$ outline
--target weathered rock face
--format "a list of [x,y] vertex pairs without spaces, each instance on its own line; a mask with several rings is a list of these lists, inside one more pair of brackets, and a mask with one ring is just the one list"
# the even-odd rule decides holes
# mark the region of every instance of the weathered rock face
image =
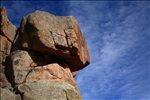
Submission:
[[[17,95],[16,95],[12,92],[9,90],[4,88],[0,88],[0,99],[3,100],[17,100]],[[18,99],[19,100],[19,96]]]
[[[61,81],[65,81],[71,84],[77,89],[76,84],[74,80],[70,70],[68,68],[64,68],[58,64],[56,63],[52,63],[47,65],[43,65],[42,59],[43,57],[38,55],[37,53],[29,51],[24,51],[18,50],[11,53],[11,66],[13,70],[13,76],[15,77],[10,76],[11,79],[14,78],[14,84],[20,84],[26,82],[34,82],[40,80],[46,80]],[[11,72],[10,70],[9,72]]]
[[10,53],[11,48],[13,41],[16,31],[16,27],[11,23],[7,17],[6,11],[5,8],[1,8],[0,11],[0,87],[10,87],[10,86],[9,82],[8,82],[6,77],[4,73],[5,72],[5,68],[7,63],[6,57],[7,59],[7,57]]
[[83,68],[90,63],[89,53],[88,52],[84,36],[82,34],[75,18],[71,16],[55,16],[49,13],[41,11],[37,11],[35,12],[30,14],[24,17],[23,17],[20,29],[19,30],[19,36],[20,34],[18,41],[20,46],[19,49],[23,49],[36,51],[49,54],[49,53],[60,58],[61,58],[67,62],[71,70],[71,71],[75,71],[79,70]]
[[23,100],[81,100],[81,97],[78,91],[76,90],[75,90],[73,86],[65,82],[57,81],[59,82],[49,81],[36,81],[38,82],[27,83],[29,82],[20,85],[19,84],[18,89],[23,95]]
[[83,68],[89,64],[90,60],[85,40],[83,34],[82,34],[75,18],[71,16],[55,16],[49,13],[41,11],[37,11],[26,16],[22,20],[20,27],[16,34],[16,27],[8,20],[5,9],[1,7],[0,12],[0,21],[1,25],[0,30],[0,78],[1,96],[1,100],[80,100],[82,99],[79,92],[76,84],[74,80],[77,71]]
[[16,32],[16,28],[9,20],[7,16],[6,9],[5,8],[1,8],[0,11],[0,23],[1,21],[0,29],[0,33],[7,38],[7,40],[11,42],[12,43],[14,39]]

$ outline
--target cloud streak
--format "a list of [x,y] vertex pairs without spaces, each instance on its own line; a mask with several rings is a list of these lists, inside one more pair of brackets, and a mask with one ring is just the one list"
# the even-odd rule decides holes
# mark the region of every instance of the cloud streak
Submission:
[[95,2],[71,2],[70,5],[71,10],[70,14],[74,15],[78,20],[81,28],[85,34],[90,52],[92,62],[90,66],[79,72],[76,79],[80,90],[84,100],[109,100],[107,99],[116,100],[148,100],[150,97],[147,95],[150,94],[150,86],[148,85],[150,80],[149,69],[149,64],[148,62],[150,55],[149,53],[147,53],[150,47],[148,43],[149,39],[148,27],[149,23],[148,22],[148,6],[147,2],[105,2],[97,1]]

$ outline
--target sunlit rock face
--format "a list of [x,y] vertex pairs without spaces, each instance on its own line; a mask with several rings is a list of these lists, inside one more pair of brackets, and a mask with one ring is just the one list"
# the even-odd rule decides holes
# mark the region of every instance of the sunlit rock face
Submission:
[[0,8],[0,21],[1,25],[0,30],[0,42],[1,40],[0,49],[0,84],[2,93],[1,96],[2,100],[9,100],[7,99],[16,100],[80,100],[82,99],[79,92],[75,81],[74,80],[77,71],[84,68],[90,63],[90,59],[89,54],[87,48],[85,39],[79,27],[77,22],[74,17],[70,16],[56,16],[47,12],[41,11],[36,11],[27,15],[23,17],[19,28],[18,29],[11,23],[7,17],[6,10],[5,8]]
[[19,30],[19,38],[17,42],[19,42],[19,49],[23,49],[35,51],[43,53],[49,53],[60,58],[61,58],[66,61],[72,71],[76,71],[81,69],[83,68],[90,63],[89,53],[88,52],[85,39],[74,17],[70,16],[56,16],[51,14],[47,12],[41,11],[37,11],[23,17]]

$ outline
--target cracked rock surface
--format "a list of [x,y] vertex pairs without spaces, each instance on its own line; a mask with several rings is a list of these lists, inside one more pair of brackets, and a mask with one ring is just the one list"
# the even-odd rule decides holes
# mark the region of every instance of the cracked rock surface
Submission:
[[23,100],[81,100],[81,97],[78,91],[74,89],[75,88],[71,85],[65,82],[57,81],[58,82],[52,81],[37,81],[35,82],[25,83],[18,86],[18,90],[23,94]]
[[11,87],[11,85],[8,81],[6,77],[5,73],[7,62],[7,58],[10,53],[11,48],[13,41],[16,31],[16,27],[9,21],[7,16],[6,11],[3,7],[1,10],[0,8],[0,87],[3,88],[2,90],[1,88],[1,90],[4,95],[8,93],[11,93],[11,91],[7,92],[9,91],[5,90],[6,89],[10,89]]
[[77,71],[85,67],[90,63],[90,59],[89,54],[87,48],[85,39],[79,27],[77,22],[74,17],[70,16],[56,16],[47,12],[41,11],[36,11],[27,15],[23,17],[19,28],[17,29],[9,20],[7,16],[6,9],[4,8],[0,8],[0,90],[1,94],[0,96],[0,100],[83,100],[78,89],[76,83],[74,79],[77,73]]
[[[21,84],[27,82],[34,82],[40,80],[48,80],[61,81],[65,81],[71,84],[75,87],[76,87],[76,84],[74,80],[70,70],[68,68],[64,68],[57,63],[53,63],[45,65],[42,65],[42,62],[41,63],[39,62],[44,60],[44,59],[42,60],[42,56],[40,56],[36,53],[29,51],[18,50],[11,53],[10,62],[11,63],[10,67],[12,67],[9,69],[13,69],[12,75],[15,77],[9,76],[11,79],[14,78],[14,84]],[[11,72],[10,70],[9,72]]]
[[47,12],[41,11],[36,11],[32,13],[31,13],[28,15],[23,17],[19,30],[18,37],[19,38],[15,41],[18,42],[17,47],[14,49],[23,49],[37,51],[43,53],[49,53],[55,56],[59,57],[63,59],[67,62],[70,67],[71,71],[77,71],[83,68],[89,64],[90,62],[89,54],[87,48],[85,39],[79,27],[77,22],[73,16],[56,16]]

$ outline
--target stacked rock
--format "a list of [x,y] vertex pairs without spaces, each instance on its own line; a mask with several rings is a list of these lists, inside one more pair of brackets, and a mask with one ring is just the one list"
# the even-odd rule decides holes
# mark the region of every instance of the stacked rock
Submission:
[[5,73],[8,62],[8,59],[7,59],[10,54],[10,51],[13,44],[13,40],[16,33],[16,28],[8,19],[7,15],[6,10],[5,8],[1,8],[0,11],[0,88],[1,100],[16,100],[17,97],[18,96],[13,93],[13,88],[12,88],[10,83],[8,81],[6,77],[7,75]]
[[[0,72],[5,76],[6,74],[7,78],[6,81],[11,83],[13,89],[12,94],[14,96],[14,100],[18,99],[29,100],[80,100],[82,99],[78,90],[75,82],[73,77],[75,77],[77,71],[85,67],[90,63],[90,59],[89,54],[87,48],[85,39],[79,27],[77,22],[74,17],[70,16],[56,16],[44,11],[36,11],[26,16],[24,16],[20,25],[16,33],[16,28],[10,23],[6,15],[6,11],[3,7],[1,10],[1,26],[0,30],[1,32],[0,36],[1,42],[1,67],[2,71],[5,67],[5,70]],[[7,93],[3,92],[2,97],[6,100],[4,96]],[[0,87],[4,90],[6,88]],[[20,94],[20,98],[18,95],[15,94]],[[8,56],[6,61],[6,56]],[[3,83],[4,85],[7,83]]]

